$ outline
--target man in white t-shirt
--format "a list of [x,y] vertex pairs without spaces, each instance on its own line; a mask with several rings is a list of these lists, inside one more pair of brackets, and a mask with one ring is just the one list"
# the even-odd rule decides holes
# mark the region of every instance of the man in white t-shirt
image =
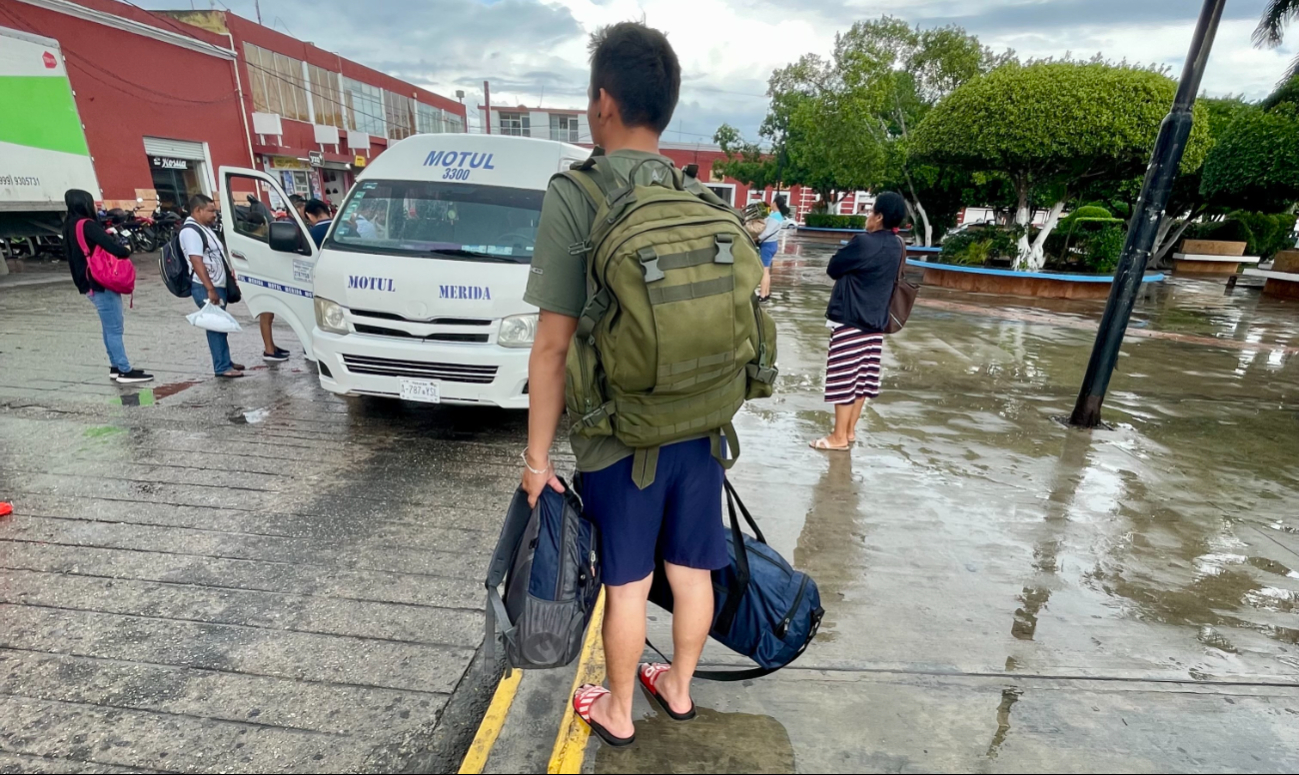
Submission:
[[[212,199],[204,194],[196,194],[189,201],[190,216],[182,226],[179,236],[180,245],[191,264],[192,297],[200,309],[206,302],[225,308],[228,288],[235,285],[234,279],[228,275],[222,244],[213,230],[219,212]],[[243,366],[232,362],[226,333],[207,330],[206,334],[216,376],[223,378],[244,377]]]

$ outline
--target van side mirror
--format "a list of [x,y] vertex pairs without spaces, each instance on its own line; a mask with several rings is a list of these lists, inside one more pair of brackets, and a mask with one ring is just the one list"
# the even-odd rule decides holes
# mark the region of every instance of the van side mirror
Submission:
[[269,224],[269,245],[272,250],[279,252],[299,253],[305,255],[310,255],[310,249],[305,243],[302,233],[296,223],[288,221],[277,221]]

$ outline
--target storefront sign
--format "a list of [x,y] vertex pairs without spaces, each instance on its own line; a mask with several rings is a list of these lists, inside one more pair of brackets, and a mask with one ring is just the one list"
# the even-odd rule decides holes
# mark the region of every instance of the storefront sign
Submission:
[[312,167],[322,167],[324,162],[323,153],[319,151],[313,150],[309,152],[309,165]]
[[270,168],[274,170],[307,170],[313,166],[306,161],[292,157],[272,156],[270,159]]
[[161,169],[178,170],[185,170],[190,168],[190,160],[154,156],[156,157],[151,157],[151,162],[153,167]]
[[360,167],[364,167],[366,164],[366,158],[360,155],[356,155],[354,161],[354,166],[359,168]]

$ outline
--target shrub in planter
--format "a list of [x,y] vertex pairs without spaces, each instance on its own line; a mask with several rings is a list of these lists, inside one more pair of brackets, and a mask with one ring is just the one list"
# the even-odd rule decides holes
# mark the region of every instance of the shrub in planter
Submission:
[[809,213],[805,218],[805,226],[813,228],[855,229],[864,230],[866,225],[866,215],[843,215],[823,213]]

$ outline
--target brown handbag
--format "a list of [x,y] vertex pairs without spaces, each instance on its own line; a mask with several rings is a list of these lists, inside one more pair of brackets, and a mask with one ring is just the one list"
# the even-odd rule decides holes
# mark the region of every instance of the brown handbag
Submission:
[[890,334],[898,332],[904,327],[912,311],[919,292],[919,286],[907,280],[905,276],[906,264],[906,247],[902,240],[897,238],[902,250],[898,273],[889,304],[888,319],[883,333]]

